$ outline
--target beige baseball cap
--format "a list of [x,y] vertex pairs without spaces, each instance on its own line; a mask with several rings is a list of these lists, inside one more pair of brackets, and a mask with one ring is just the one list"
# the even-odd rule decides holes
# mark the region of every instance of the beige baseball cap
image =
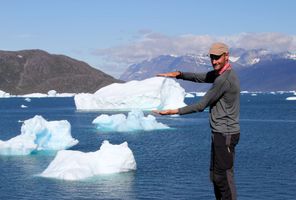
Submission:
[[211,46],[209,51],[209,55],[213,54],[214,55],[218,55],[218,56],[223,54],[224,53],[228,53],[229,51],[229,49],[227,45],[223,43],[213,43]]

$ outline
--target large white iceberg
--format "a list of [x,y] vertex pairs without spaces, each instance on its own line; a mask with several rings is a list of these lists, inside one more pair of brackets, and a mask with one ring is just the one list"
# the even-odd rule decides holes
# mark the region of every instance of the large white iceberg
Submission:
[[28,155],[35,151],[44,150],[53,151],[65,149],[69,148],[77,144],[79,141],[71,137],[71,127],[70,123],[66,120],[56,121],[47,121],[41,116],[37,115],[30,119],[24,121],[21,128],[21,134],[17,136],[6,141],[0,140],[0,155]]
[[187,105],[184,103],[185,91],[175,80],[168,78],[159,77],[155,77],[139,81],[132,81],[125,83],[114,83],[102,88],[93,94],[84,93],[78,94],[74,97],[76,108],[79,110],[126,110],[139,109],[144,110],[167,109],[178,108]]
[[86,153],[78,151],[65,150],[59,151],[54,159],[44,171],[39,175],[44,177],[60,179],[67,180],[78,180],[83,179],[97,175],[104,174],[109,174],[114,173],[125,172],[133,170],[136,170],[136,163],[134,158],[133,153],[128,146],[127,141],[119,145],[111,145],[108,141],[104,141],[98,151]]
[[157,122],[155,117],[149,114],[146,118],[141,110],[132,110],[132,111],[128,113],[127,117],[123,114],[108,115],[104,114],[101,115],[94,119],[92,123],[97,125],[97,128],[102,131],[115,131],[119,132],[136,131],[143,130],[147,131],[159,129],[166,129],[170,128],[166,125],[159,122]]

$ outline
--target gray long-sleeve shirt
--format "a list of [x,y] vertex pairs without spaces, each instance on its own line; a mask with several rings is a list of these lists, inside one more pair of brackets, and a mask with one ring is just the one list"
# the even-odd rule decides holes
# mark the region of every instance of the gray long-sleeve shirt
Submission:
[[232,69],[226,71],[220,75],[217,75],[215,71],[211,71],[207,73],[195,73],[183,72],[176,78],[190,81],[202,83],[213,83],[211,88],[208,91],[201,99],[198,103],[179,108],[179,113],[180,115],[196,112],[202,112],[206,107],[210,106],[210,124],[212,131],[225,134],[235,134],[240,132],[239,120],[240,104],[240,86],[239,81],[234,71]]

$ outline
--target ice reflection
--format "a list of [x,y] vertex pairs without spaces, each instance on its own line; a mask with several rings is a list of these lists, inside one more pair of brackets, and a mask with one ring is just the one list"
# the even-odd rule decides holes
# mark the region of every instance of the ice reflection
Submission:
[[131,200],[136,199],[135,196],[134,186],[135,172],[124,172],[126,173],[121,173],[109,175],[102,175],[78,181],[69,181],[53,179],[45,179],[42,181],[46,180],[53,183],[53,184],[46,183],[52,186],[55,185],[57,193],[50,196],[56,199],[116,199],[126,199]]
[[98,195],[103,199],[135,199],[135,195],[133,190],[134,182],[134,178],[135,172],[129,172],[125,173],[122,173],[105,176],[100,176],[93,179],[89,181],[93,183],[97,186],[97,195]]

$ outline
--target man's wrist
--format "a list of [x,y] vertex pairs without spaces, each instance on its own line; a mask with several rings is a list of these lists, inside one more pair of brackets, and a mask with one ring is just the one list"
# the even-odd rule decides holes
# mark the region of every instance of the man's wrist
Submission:
[[175,71],[179,74],[176,75],[176,79],[180,79],[182,75],[182,72],[180,71]]

